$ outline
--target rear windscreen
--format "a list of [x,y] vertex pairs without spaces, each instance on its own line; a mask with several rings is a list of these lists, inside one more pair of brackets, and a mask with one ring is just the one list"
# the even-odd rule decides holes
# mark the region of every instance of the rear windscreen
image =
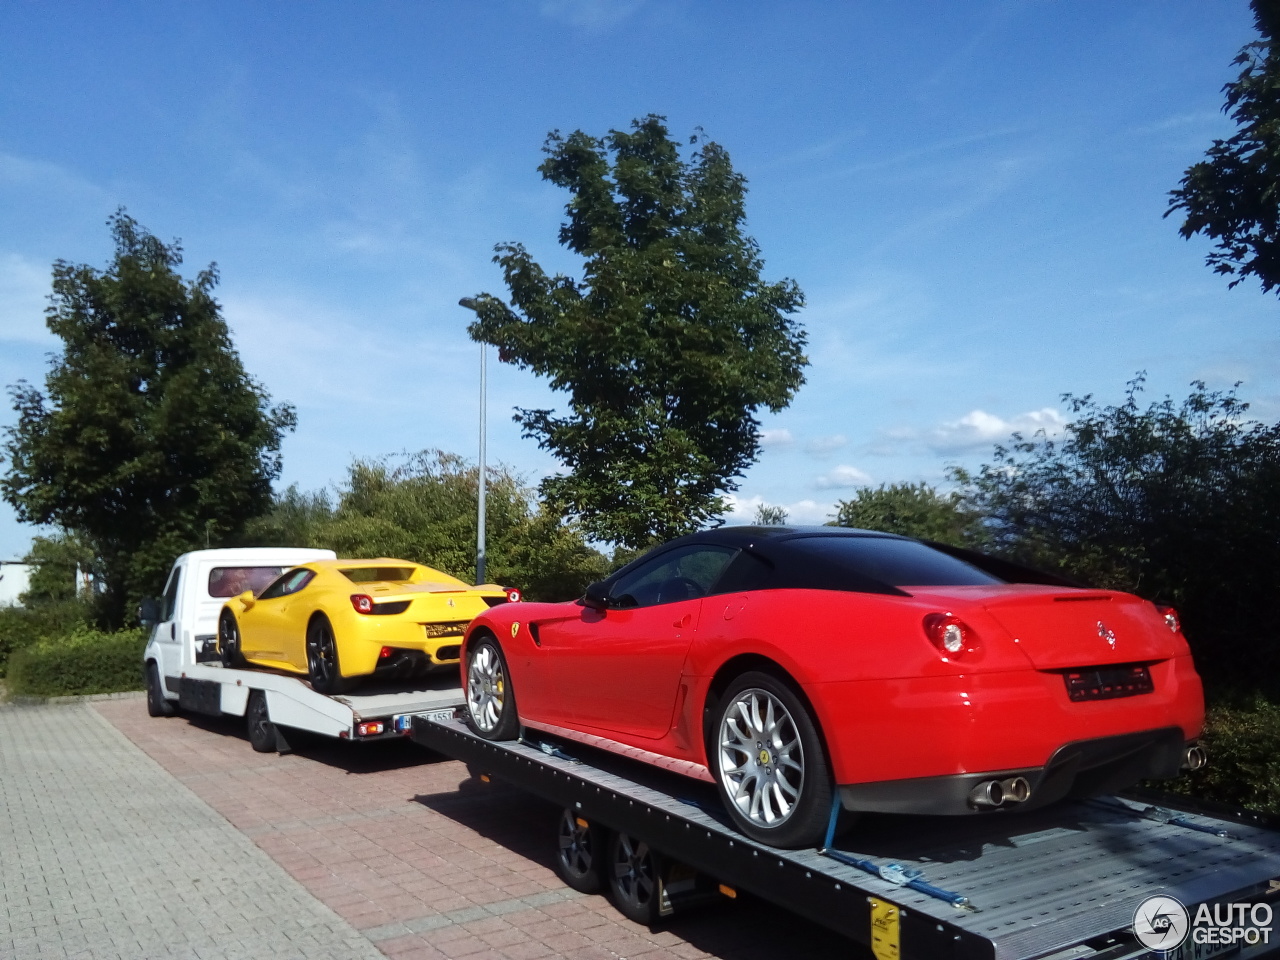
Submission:
[[411,579],[414,571],[413,567],[364,567],[341,569],[342,574],[354,583],[363,583],[379,581],[407,581]]
[[915,586],[954,586],[1000,584],[1004,581],[988,574],[965,562],[937,551],[917,541],[865,536],[815,536],[792,539],[787,545],[860,576],[896,587]]
[[216,567],[211,570],[208,579],[208,593],[210,597],[225,598],[237,596],[247,591],[251,591],[257,596],[289,567],[276,565],[277,566],[250,566]]

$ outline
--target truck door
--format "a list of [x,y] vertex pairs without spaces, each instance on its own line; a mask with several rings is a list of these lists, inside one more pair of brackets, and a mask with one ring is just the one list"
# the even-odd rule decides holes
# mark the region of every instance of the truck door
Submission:
[[154,628],[153,636],[157,643],[160,670],[163,678],[175,678],[171,689],[176,690],[176,679],[182,672],[183,631],[179,622],[178,609],[178,600],[183,568],[176,565],[172,570],[161,601],[159,620]]

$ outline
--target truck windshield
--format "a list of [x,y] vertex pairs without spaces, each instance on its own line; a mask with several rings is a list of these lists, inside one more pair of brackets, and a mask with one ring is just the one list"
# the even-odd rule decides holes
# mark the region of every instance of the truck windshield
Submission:
[[254,566],[216,567],[211,570],[208,579],[208,593],[210,597],[225,598],[237,596],[250,589],[257,596],[289,567],[278,566]]

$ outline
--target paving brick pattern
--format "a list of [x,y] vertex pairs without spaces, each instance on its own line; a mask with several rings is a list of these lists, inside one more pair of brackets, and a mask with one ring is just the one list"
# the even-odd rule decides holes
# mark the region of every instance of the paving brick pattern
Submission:
[[[0,706],[0,958],[7,960],[150,960],[157,957],[202,960],[380,960],[381,954],[367,938],[316,899],[250,839],[141,752],[87,704],[47,706]],[[127,714],[146,713],[141,699],[113,702]]]
[[557,810],[517,789],[473,781],[463,764],[441,758],[405,740],[355,745],[321,740],[286,756],[252,753],[239,719],[147,718],[142,700],[99,702],[93,707],[185,787],[228,820],[237,831],[385,955],[400,960],[504,960],[721,957],[730,960],[785,960],[789,958],[858,960],[871,955],[813,923],[748,897],[675,918],[655,931],[626,920],[601,896],[583,896],[565,888],[549,866]]

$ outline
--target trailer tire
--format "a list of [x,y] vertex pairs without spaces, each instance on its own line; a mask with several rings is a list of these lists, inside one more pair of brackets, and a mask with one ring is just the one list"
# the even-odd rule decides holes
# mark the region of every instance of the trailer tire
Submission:
[[708,754],[720,797],[736,827],[751,839],[774,846],[791,849],[816,846],[823,840],[832,805],[833,786],[821,737],[803,701],[787,683],[770,673],[746,672],[731,682],[716,708]]
[[484,739],[498,741],[518,738],[520,728],[514,692],[506,659],[498,642],[490,636],[483,636],[474,645],[468,644],[465,694],[466,698],[466,720],[470,728]]
[[222,665],[226,668],[240,668],[245,666],[245,660],[241,651],[240,634],[234,615],[228,610],[224,609],[219,617],[218,632],[218,647]]
[[147,708],[150,717],[170,717],[175,715],[176,711],[175,705],[165,697],[157,665],[153,660],[147,663],[146,678]]
[[246,710],[246,716],[248,739],[254,751],[263,753],[276,751],[276,728],[270,719],[264,691],[253,690],[250,694]]
[[557,830],[557,848],[553,863],[556,874],[570,888],[583,894],[595,894],[600,892],[604,885],[602,866],[606,851],[607,831],[598,825],[587,821],[575,810],[567,808],[562,811]]
[[342,676],[336,640],[331,623],[323,614],[316,614],[308,624],[306,638],[306,649],[309,679],[314,691],[326,695],[342,694],[352,688],[352,681]]
[[611,835],[607,846],[608,856],[604,864],[610,896],[616,908],[628,919],[650,927],[658,920],[662,881],[661,877],[662,863],[661,856],[646,843],[619,831]]

